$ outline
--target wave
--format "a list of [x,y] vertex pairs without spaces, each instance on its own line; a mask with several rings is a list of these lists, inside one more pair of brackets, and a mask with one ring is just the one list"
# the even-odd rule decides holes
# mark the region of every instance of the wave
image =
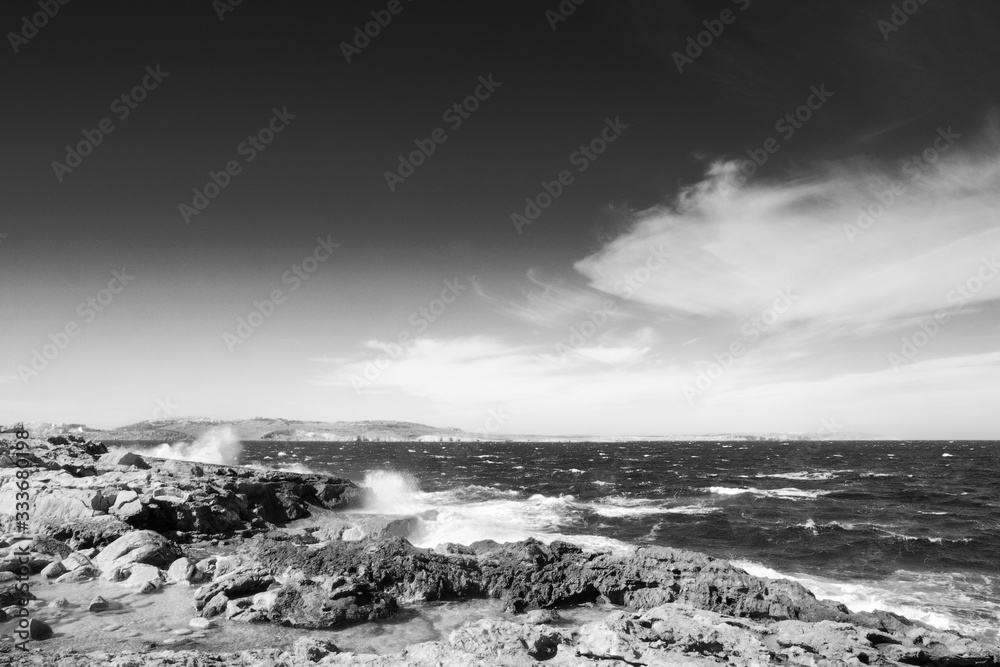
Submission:
[[209,430],[192,442],[179,441],[172,444],[164,443],[152,448],[136,451],[137,454],[158,458],[190,461],[216,465],[237,465],[241,456],[243,445],[230,428],[222,427]]
[[770,490],[759,489],[754,487],[740,488],[716,486],[712,486],[707,489],[709,493],[728,496],[739,495],[748,493],[761,496],[791,499],[815,499],[820,496],[828,494],[828,491],[808,491],[792,487]]
[[494,540],[498,542],[520,541],[531,537],[546,543],[556,540],[566,540],[588,549],[627,552],[635,547],[612,537],[578,533],[573,529],[585,527],[587,514],[605,511],[607,516],[614,516],[617,508],[623,515],[644,511],[650,508],[590,504],[578,501],[574,495],[547,496],[542,494],[524,495],[521,491],[474,485],[470,485],[442,491],[423,492],[413,475],[393,470],[373,470],[366,473],[360,485],[370,488],[365,507],[361,510],[346,513],[416,516],[409,539],[416,547],[431,548],[449,542],[467,545],[480,540]]
[[783,479],[804,481],[819,480],[828,480],[833,479],[836,475],[832,472],[817,472],[801,471],[801,472],[766,474],[759,474],[755,476],[758,478],[778,478]]
[[897,571],[884,580],[866,580],[847,582],[812,575],[783,573],[753,561],[745,560],[734,560],[730,563],[754,576],[795,581],[809,589],[817,598],[833,600],[845,604],[852,612],[869,612],[877,609],[897,613],[910,619],[927,623],[941,629],[954,629],[992,643],[996,643],[996,623],[1000,616],[1000,605],[997,601],[1000,578],[962,573]]

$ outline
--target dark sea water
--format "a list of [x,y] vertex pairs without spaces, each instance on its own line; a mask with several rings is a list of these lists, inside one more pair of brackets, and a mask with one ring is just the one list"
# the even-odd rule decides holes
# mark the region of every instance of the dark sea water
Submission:
[[856,611],[880,608],[996,642],[1000,616],[1000,442],[862,442],[408,443],[244,443],[240,464],[329,472],[374,488],[377,500],[369,511],[421,515],[421,523],[410,540],[419,546],[480,540],[565,539],[592,548],[623,550],[651,544],[691,549],[729,560],[754,574],[797,579],[820,597],[836,599]]

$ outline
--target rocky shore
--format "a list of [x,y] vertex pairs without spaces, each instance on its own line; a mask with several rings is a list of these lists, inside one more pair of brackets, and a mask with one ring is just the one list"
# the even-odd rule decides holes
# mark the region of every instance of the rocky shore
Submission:
[[[17,469],[10,441],[0,442],[0,609],[0,665],[140,667],[158,665],[529,665],[543,662],[559,665],[999,665],[1000,653],[971,639],[886,612],[855,613],[835,602],[819,600],[795,582],[754,577],[724,561],[693,552],[657,547],[640,548],[629,554],[593,553],[564,542],[444,544],[433,550],[415,548],[406,539],[412,519],[352,513],[364,507],[368,492],[345,479],[147,458],[73,436],[29,440],[31,506],[27,526],[16,526]],[[477,600],[495,600],[501,612],[483,619],[472,616],[445,636],[384,654],[349,652],[332,642],[328,630],[391,622],[426,605],[451,601],[471,606]],[[95,650],[80,650],[87,642],[73,634],[92,615],[115,613],[124,627],[133,608],[151,610],[180,601],[188,627],[173,630],[173,638],[156,642],[133,631]],[[198,648],[223,628],[294,631],[282,646],[220,652]],[[31,617],[28,651],[17,649],[9,638],[25,612]],[[28,595],[17,591],[17,571],[24,565],[30,573]],[[106,593],[74,603],[62,590]],[[595,621],[573,622],[574,609],[591,609]]]

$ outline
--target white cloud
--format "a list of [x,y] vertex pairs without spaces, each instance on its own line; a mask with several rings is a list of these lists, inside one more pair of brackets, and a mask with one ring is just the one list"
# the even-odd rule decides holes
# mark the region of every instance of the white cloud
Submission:
[[[744,318],[766,306],[778,289],[791,288],[801,298],[782,325],[809,321],[818,333],[838,326],[850,330],[897,328],[902,320],[948,307],[948,292],[974,275],[984,258],[1000,248],[1000,164],[995,146],[986,154],[961,153],[957,144],[924,171],[885,170],[863,160],[826,165],[813,174],[789,181],[738,185],[735,162],[714,164],[703,182],[685,189],[673,205],[644,212],[631,230],[575,265],[594,289],[613,294],[618,277],[632,273],[651,247],[668,246],[672,257],[665,267],[653,274],[633,298],[664,311],[719,319]],[[861,211],[878,203],[874,193],[884,192],[894,181],[900,193],[866,231],[856,227]],[[987,283],[977,297],[978,302],[1000,297],[999,280]]]

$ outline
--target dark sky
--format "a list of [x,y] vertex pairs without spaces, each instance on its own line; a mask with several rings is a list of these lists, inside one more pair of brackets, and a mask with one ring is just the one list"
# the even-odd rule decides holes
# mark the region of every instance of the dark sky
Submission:
[[[342,47],[386,2],[243,2],[220,18],[216,2],[75,2],[65,5],[14,52],[9,33],[0,65],[4,94],[0,221],[0,289],[5,371],[14,377],[53,332],[80,316],[75,306],[104,287],[115,269],[135,269],[136,282],[38,378],[0,385],[10,416],[111,422],[143,419],[160,396],[181,396],[181,411],[235,415],[248,411],[343,419],[377,413],[335,396],[301,400],[318,382],[315,359],[354,359],[367,341],[394,340],[415,310],[438,295],[442,281],[459,275],[482,288],[456,305],[432,340],[491,335],[522,345],[537,342],[537,329],[520,333],[505,304],[545,284],[593,292],[593,279],[573,267],[630,231],[637,212],[671,202],[682,188],[700,182],[713,162],[744,158],[776,133],[775,122],[807,101],[813,86],[834,93],[753,177],[753,183],[788,182],[825,165],[867,162],[891,165],[924,148],[939,126],[979,132],[998,98],[1000,4],[927,2],[891,33],[878,25],[894,13],[891,2],[585,2],[554,29],[546,12],[558,11],[559,2],[457,3],[400,0],[401,11],[347,63]],[[287,324],[230,351],[221,336],[327,234],[342,247],[282,314]],[[573,170],[574,182],[534,223],[517,233],[510,218],[563,169]],[[384,174],[438,127],[448,135],[422,165],[391,193]],[[242,171],[187,225],[178,209],[232,159]],[[116,127],[78,166],[58,179],[52,166],[107,117]],[[571,163],[571,154],[600,134],[608,117],[628,126],[582,174]],[[237,146],[269,123],[274,109],[285,109],[295,117],[249,164]],[[475,92],[480,75],[501,83],[455,130],[441,113]],[[170,73],[122,120],[111,103],[143,81],[148,66]],[[283,404],[276,391],[257,401],[215,400],[249,384],[288,386],[297,400]],[[673,56],[707,26],[724,28],[681,73]],[[22,32],[22,18],[40,11],[36,2],[9,1],[0,10],[4,33]],[[115,410],[81,399],[80,373],[89,373],[101,392],[122,402]],[[399,416],[417,417],[438,399],[422,394],[415,407],[400,398]],[[656,330],[674,311],[648,318]],[[448,410],[434,408],[437,421],[449,421]],[[545,428],[542,422],[526,419],[524,428]]]

